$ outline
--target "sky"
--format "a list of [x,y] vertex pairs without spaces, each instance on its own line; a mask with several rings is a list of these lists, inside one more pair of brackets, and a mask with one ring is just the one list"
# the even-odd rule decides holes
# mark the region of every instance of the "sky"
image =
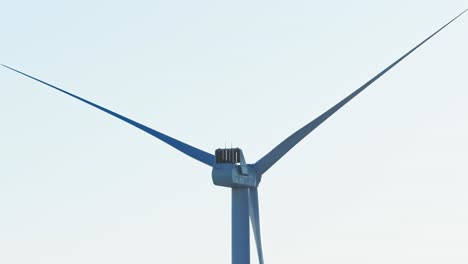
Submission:
[[[466,1],[209,1],[44,1],[6,1],[0,10],[0,62],[30,74],[104,106],[208,152],[231,145],[242,148],[247,162],[254,163],[286,137],[342,99],[466,8]],[[307,137],[265,174],[259,187],[261,229],[265,263],[468,263],[468,103],[468,79],[468,15],[464,15],[376,82]],[[210,168],[181,154],[158,140],[121,121],[38,83],[5,69],[0,69],[0,263],[16,264],[95,263],[230,263],[230,189],[212,185]],[[251,238],[251,263],[257,263],[254,244]]]

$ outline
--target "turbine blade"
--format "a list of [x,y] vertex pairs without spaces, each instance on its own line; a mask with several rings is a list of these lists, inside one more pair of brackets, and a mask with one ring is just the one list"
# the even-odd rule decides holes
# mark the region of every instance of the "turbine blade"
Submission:
[[57,90],[83,102],[94,107],[115,117],[157,138],[178,150],[187,155],[207,165],[212,166],[214,165],[214,156],[211,154],[180,141],[153,129],[128,118],[105,108],[87,100],[64,90],[27,74],[2,64],[2,66],[39,82]]
[[249,213],[255,239],[256,245],[259,261],[260,264],[264,264],[263,256],[261,240],[260,228],[259,213],[259,208],[258,191],[256,187],[255,188],[251,187],[253,188],[249,188]]
[[264,173],[280,159],[291,149],[311,132],[356,96],[364,90],[388,71],[391,69],[426,42],[459,17],[467,11],[467,9],[447,23],[401,57],[364,84],[348,96],[315,119],[291,135],[274,148],[254,164],[255,168],[260,175]]

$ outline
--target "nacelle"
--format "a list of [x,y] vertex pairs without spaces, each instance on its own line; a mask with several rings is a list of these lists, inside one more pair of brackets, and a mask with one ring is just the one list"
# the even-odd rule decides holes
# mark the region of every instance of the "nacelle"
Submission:
[[237,148],[231,148],[229,149],[217,149],[215,152],[215,165],[213,166],[212,175],[213,182],[215,185],[233,188],[250,187],[257,187],[260,180],[260,178],[255,171],[251,166],[246,164],[243,154],[241,149]]
[[241,172],[241,166],[234,164],[217,164],[213,167],[212,174],[212,178],[215,185],[233,188],[246,187],[257,187],[259,178],[251,167],[247,175],[243,175]]

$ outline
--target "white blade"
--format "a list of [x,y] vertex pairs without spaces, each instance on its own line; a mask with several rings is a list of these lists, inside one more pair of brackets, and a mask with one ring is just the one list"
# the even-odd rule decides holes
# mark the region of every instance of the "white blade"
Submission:
[[263,256],[261,241],[260,229],[259,212],[259,207],[258,192],[257,188],[249,188],[249,213],[250,217],[256,244],[257,251],[258,253],[259,263],[262,264],[264,263]]

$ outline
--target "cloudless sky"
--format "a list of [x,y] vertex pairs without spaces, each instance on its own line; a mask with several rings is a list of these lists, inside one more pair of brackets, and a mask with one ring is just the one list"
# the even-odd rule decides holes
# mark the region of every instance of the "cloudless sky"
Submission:
[[[149,1],[44,1],[6,1],[0,10],[0,62],[33,75],[209,152],[226,144],[241,147],[248,162],[255,162],[286,137],[346,96],[467,7],[466,1]],[[266,263],[468,263],[468,79],[468,15],[464,15],[375,83],[306,138],[265,174],[259,188],[262,235]],[[2,68],[0,74],[0,262],[11,264],[100,263],[230,263],[230,190],[212,185],[210,168],[179,153],[158,140],[112,117],[38,83]],[[258,263],[252,239],[252,263]]]

